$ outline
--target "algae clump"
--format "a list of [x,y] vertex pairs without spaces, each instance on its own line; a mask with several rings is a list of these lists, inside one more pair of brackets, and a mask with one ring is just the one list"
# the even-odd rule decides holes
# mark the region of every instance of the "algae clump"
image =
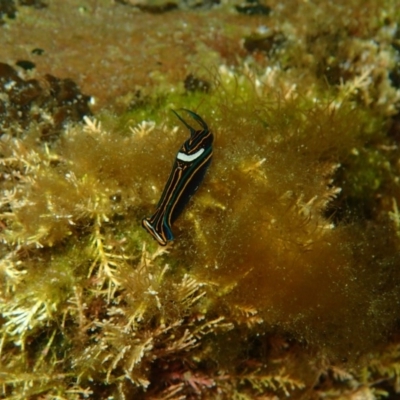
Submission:
[[[338,167],[368,140],[381,140],[383,121],[347,100],[338,105],[325,99],[311,102],[295,93],[284,94],[265,84],[256,89],[252,76],[233,76],[222,69],[214,88],[198,111],[215,133],[215,157],[205,182],[175,225],[177,240],[165,249],[159,247],[140,226],[141,218],[153,209],[168,176],[173,158],[186,133],[168,113],[163,122],[139,121],[128,130],[121,128],[120,118],[105,114],[103,123],[85,117],[85,124],[69,125],[57,140],[47,143],[40,140],[40,131],[33,126],[22,136],[4,135],[1,143],[3,176],[3,253],[2,352],[7,396],[15,392],[27,398],[35,393],[63,393],[68,390],[108,393],[134,393],[138,396],[166,395],[176,387],[171,382],[182,382],[181,393],[222,391],[228,395],[240,390],[251,391],[258,381],[271,388],[282,376],[277,369],[241,368],[242,352],[254,352],[259,344],[246,343],[253,334],[271,341],[276,335],[321,351],[333,358],[354,358],[383,339],[395,324],[400,280],[395,268],[399,261],[397,233],[389,217],[376,221],[337,219],[327,213],[340,191]],[[301,361],[281,383],[281,390],[302,389],[308,378],[298,374]],[[164,97],[163,110],[186,106],[197,99],[199,94]],[[29,387],[20,384],[22,374]],[[262,361],[264,352],[254,358]]]
[[[128,2],[92,2],[87,9],[77,9],[83,41],[94,51],[72,57],[70,51],[54,56],[49,49],[62,43],[59,37],[48,35],[56,23],[69,34],[76,19],[59,18],[70,5],[49,1],[50,5],[39,20],[32,10],[19,11],[18,18],[7,26],[2,39],[9,53],[21,58],[9,35],[25,38],[28,31],[47,58],[35,54],[37,69],[52,65],[54,76],[22,75],[3,65],[1,85],[0,199],[0,396],[6,399],[198,399],[311,398],[382,398],[398,391],[400,347],[398,337],[400,262],[398,87],[395,74],[398,40],[396,5],[388,0],[379,5],[369,0],[361,9],[358,2],[301,3],[270,1],[268,15],[245,15],[229,2],[201,13],[176,11],[146,18]],[[152,213],[167,180],[176,153],[188,134],[169,109],[190,108],[204,119],[215,135],[214,158],[203,184],[174,225],[175,241],[163,249],[141,228],[141,220]],[[100,103],[94,118],[88,107],[89,97],[68,77],[71,72]],[[176,57],[170,57],[169,45],[178,48]],[[267,7],[257,2],[245,8]],[[37,22],[43,31],[31,29]]]

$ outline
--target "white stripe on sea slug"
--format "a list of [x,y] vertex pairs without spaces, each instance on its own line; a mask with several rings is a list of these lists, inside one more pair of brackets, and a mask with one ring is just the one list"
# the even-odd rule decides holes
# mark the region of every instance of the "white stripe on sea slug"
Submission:
[[184,153],[178,152],[177,157],[177,159],[186,162],[190,162],[196,159],[204,152],[204,148],[201,148],[200,150],[195,153],[191,155],[188,155]]

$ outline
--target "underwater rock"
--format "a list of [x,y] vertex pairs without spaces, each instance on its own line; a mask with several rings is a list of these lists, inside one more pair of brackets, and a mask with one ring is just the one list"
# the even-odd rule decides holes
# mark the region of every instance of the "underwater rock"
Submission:
[[28,60],[18,60],[16,63],[16,65],[24,69],[25,70],[31,70],[35,68],[35,64],[32,62]]
[[[0,26],[4,24],[3,17],[5,16],[11,19],[15,19],[17,14],[17,7],[14,0],[0,0]],[[46,3],[41,0],[20,0],[18,5],[23,6],[28,6],[33,7],[37,9],[42,9],[48,7]]]
[[47,6],[49,5],[41,0],[20,0],[19,3],[22,6],[28,6],[33,7],[37,9],[41,9],[49,7]]
[[190,74],[185,78],[184,82],[184,86],[186,91],[191,92],[198,91],[206,93],[209,92],[211,84],[205,80],[196,77],[192,74]]
[[37,55],[42,55],[44,52],[44,50],[40,48],[34,48],[31,53]]
[[271,8],[267,6],[262,4],[257,0],[247,0],[243,5],[239,5],[235,6],[236,9],[239,13],[249,15],[264,15],[266,16],[270,14],[271,10]]
[[14,0],[0,0],[0,25],[4,24],[3,20],[3,16],[13,19],[16,17],[16,13],[17,11]]
[[[52,136],[68,122],[80,121],[86,115],[92,115],[89,105],[90,96],[82,94],[76,83],[70,79],[60,79],[48,74],[42,80],[36,79],[23,80],[14,68],[4,63],[0,63],[0,113],[1,117],[0,126],[1,131],[10,130],[11,133],[27,127],[33,122],[39,123],[43,138],[48,136],[48,131],[53,131]],[[27,61],[18,61],[16,64],[26,69],[34,64]]]
[[281,33],[277,32],[271,32],[273,33],[261,34],[256,33],[244,38],[244,42],[243,45],[246,50],[251,53],[258,51],[263,53],[270,54],[276,50],[280,46],[284,43],[286,39]]

